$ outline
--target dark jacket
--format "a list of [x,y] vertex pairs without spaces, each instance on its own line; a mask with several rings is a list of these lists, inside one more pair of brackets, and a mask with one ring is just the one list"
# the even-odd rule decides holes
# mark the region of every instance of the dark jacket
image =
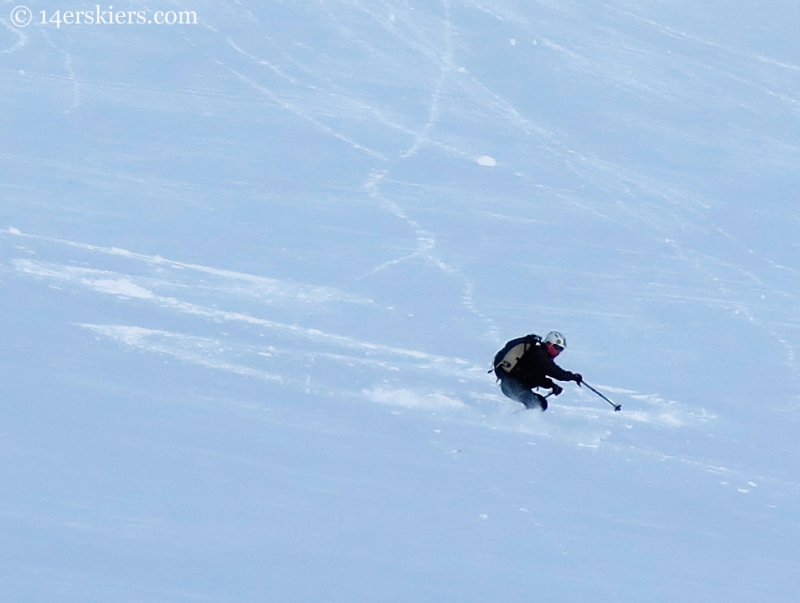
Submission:
[[499,365],[495,367],[496,376],[501,379],[510,377],[518,381],[528,388],[540,387],[545,388],[552,388],[554,384],[551,378],[561,381],[575,381],[577,377],[575,373],[566,370],[558,366],[540,341],[532,336],[527,336],[510,341],[506,344],[506,348],[510,349],[519,344],[526,344],[526,350],[518,359],[515,366],[508,371]]

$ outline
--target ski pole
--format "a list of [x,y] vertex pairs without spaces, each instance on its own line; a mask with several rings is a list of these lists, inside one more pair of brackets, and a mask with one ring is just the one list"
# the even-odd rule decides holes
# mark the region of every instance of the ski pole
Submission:
[[621,405],[616,404],[603,394],[590,385],[584,381],[582,381],[582,385],[584,385],[590,389],[593,392],[602,398],[614,407],[614,411],[621,411]]

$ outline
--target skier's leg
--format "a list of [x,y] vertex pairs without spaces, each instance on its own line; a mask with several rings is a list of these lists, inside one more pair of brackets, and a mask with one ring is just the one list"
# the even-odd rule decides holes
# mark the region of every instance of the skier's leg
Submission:
[[527,409],[538,407],[545,411],[547,407],[547,401],[541,396],[533,392],[530,388],[526,388],[522,383],[512,378],[501,379],[501,390],[505,396],[513,400],[522,403]]
[[501,390],[505,396],[517,402],[524,403],[523,399],[526,393],[531,391],[527,389],[519,382],[512,378],[508,377],[500,380]]

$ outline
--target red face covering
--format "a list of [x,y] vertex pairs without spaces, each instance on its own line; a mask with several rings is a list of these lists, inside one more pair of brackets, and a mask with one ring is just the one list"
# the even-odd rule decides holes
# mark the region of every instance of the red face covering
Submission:
[[551,357],[554,358],[558,356],[564,349],[552,343],[548,342],[545,347]]

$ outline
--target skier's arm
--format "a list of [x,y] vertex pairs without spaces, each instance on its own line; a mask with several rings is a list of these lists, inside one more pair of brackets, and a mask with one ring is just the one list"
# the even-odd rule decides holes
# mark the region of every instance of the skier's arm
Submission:
[[580,384],[582,381],[582,377],[580,374],[571,372],[559,367],[556,363],[551,361],[546,373],[548,377],[551,377],[560,381],[574,381]]

